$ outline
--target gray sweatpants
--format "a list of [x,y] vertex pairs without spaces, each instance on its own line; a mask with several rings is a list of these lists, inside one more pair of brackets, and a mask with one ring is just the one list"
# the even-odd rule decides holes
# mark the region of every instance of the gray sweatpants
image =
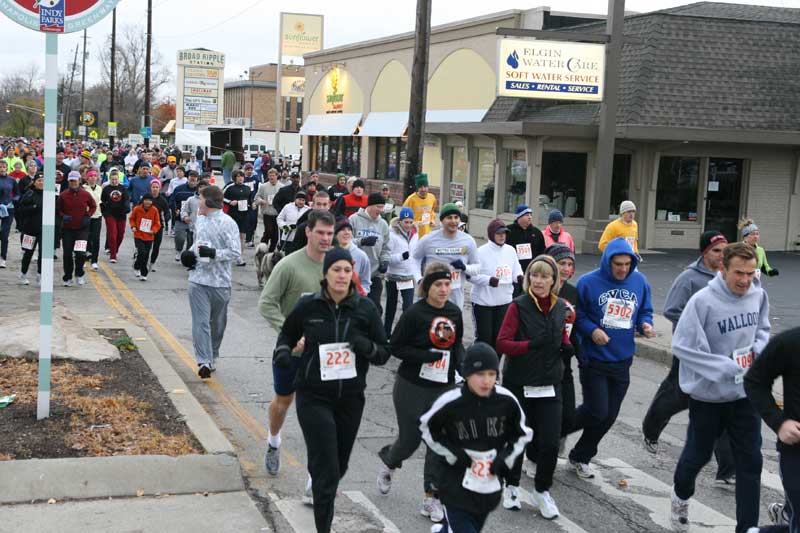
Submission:
[[[434,387],[422,387],[407,380],[401,376],[397,375],[393,391],[393,398],[399,433],[394,443],[386,446],[379,451],[379,455],[385,465],[391,468],[400,468],[403,461],[409,458],[418,448],[422,440],[421,432],[419,428],[421,416],[428,411],[436,399],[454,386],[446,384]],[[427,449],[425,458],[423,478],[423,490],[427,493],[435,493],[438,468],[438,460],[434,453]]]
[[231,287],[211,287],[190,282],[188,291],[192,318],[192,334],[196,360],[198,364],[213,364],[219,356],[219,350],[227,323],[227,309],[231,294]]

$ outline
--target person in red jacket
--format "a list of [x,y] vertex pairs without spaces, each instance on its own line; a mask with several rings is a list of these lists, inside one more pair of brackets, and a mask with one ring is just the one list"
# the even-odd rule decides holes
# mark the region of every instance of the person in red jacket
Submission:
[[351,189],[351,193],[340,197],[336,202],[333,209],[334,215],[348,217],[358,212],[360,208],[367,208],[368,197],[364,195],[365,189],[365,183],[360,179],[356,179],[353,183]]
[[158,208],[153,206],[153,195],[150,193],[145,193],[142,197],[141,203],[134,207],[129,217],[129,224],[134,234],[134,240],[136,248],[136,260],[133,268],[137,271],[137,276],[142,281],[146,281],[148,273],[148,265],[155,235],[161,230],[161,217]]
[[90,223],[90,218],[97,208],[97,204],[91,194],[82,188],[80,182],[81,177],[78,171],[70,171],[68,178],[68,188],[59,195],[57,212],[62,218],[61,238],[63,247],[63,286],[68,287],[73,286],[73,268],[76,277],[77,285],[82,287],[85,283],[85,277],[84,264],[86,256]]

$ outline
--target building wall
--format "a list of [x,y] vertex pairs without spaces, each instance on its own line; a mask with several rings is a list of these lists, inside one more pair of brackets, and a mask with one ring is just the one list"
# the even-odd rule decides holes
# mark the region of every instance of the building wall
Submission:
[[409,109],[411,86],[409,73],[402,63],[396,60],[391,60],[384,66],[375,82],[370,95],[370,110],[376,112],[394,112],[405,111]]
[[[789,207],[793,178],[792,174],[794,163],[787,153],[782,157],[776,153],[775,157],[756,159],[751,162],[750,173],[750,185],[745,214],[753,219],[759,227],[761,244],[766,249],[785,249],[790,232],[787,223],[789,219]],[[795,226],[794,235],[798,233]]]

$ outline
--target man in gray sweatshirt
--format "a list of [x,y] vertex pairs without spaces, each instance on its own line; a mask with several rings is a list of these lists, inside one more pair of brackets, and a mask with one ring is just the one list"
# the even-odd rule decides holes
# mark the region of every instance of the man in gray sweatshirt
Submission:
[[730,435],[736,466],[736,533],[743,533],[758,523],[760,496],[760,477],[762,466],[760,417],[746,396],[743,384],[745,373],[767,344],[770,332],[769,305],[766,292],[758,285],[753,284],[757,269],[757,260],[754,248],[740,242],[725,246],[722,269],[708,285],[692,296],[683,311],[672,337],[672,352],[680,360],[679,383],[682,391],[689,395],[689,421],[686,442],[675,470],[671,510],[671,521],[675,531],[689,531],[688,501],[694,493],[696,477],[711,457],[715,441],[724,430]]
[[[672,322],[673,333],[687,303],[692,296],[710,282],[722,266],[723,251],[728,242],[725,236],[718,231],[710,230],[702,234],[700,240],[700,257],[686,268],[674,281],[666,297],[663,315]],[[689,397],[680,390],[678,379],[680,363],[678,357],[673,357],[671,370],[659,387],[643,420],[642,426],[644,446],[647,451],[654,454],[658,452],[658,440],[661,433],[674,415],[687,409]],[[729,440],[724,432],[717,442],[714,450],[718,465],[716,477],[717,483],[726,484],[732,483],[735,478],[735,466]]]
[[362,279],[362,283],[369,281],[370,286],[368,296],[375,304],[381,316],[382,314],[381,300],[382,292],[382,279],[388,268],[391,254],[389,227],[385,220],[380,216],[383,211],[385,200],[380,193],[375,192],[369,195],[366,208],[361,208],[354,214],[349,217],[355,244],[366,254],[370,261],[371,271],[369,280]]

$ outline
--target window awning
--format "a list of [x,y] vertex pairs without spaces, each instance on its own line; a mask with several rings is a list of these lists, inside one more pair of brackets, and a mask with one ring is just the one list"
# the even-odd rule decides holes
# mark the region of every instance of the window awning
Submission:
[[370,112],[367,116],[362,127],[359,129],[359,136],[372,137],[404,137],[406,131],[409,113],[406,110],[401,112]]
[[174,120],[169,120],[161,132],[163,134],[170,134],[175,133],[176,121]]
[[457,123],[461,122],[466,123],[480,122],[483,118],[487,110],[485,109],[458,109],[454,110],[426,110],[426,123]]
[[298,134],[306,136],[351,136],[355,135],[362,116],[362,113],[343,113],[339,114],[330,114],[318,115],[312,114],[307,116]]

